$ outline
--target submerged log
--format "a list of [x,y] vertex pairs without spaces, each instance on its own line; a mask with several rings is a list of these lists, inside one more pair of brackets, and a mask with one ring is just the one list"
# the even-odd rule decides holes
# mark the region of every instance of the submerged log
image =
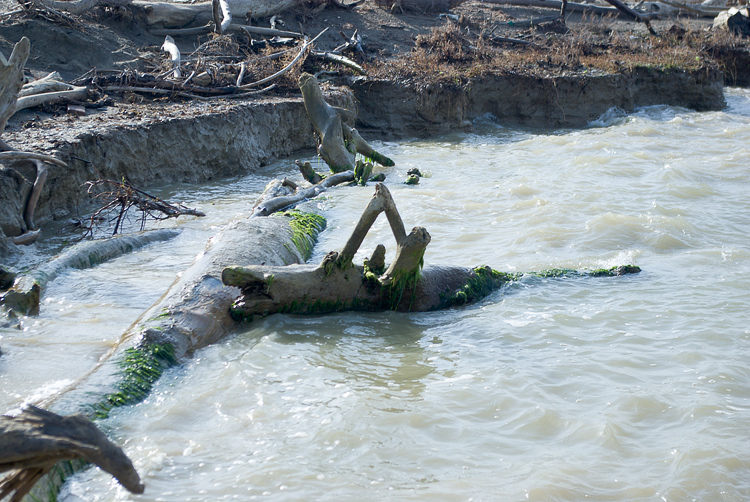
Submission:
[[181,232],[171,229],[162,229],[126,235],[120,235],[105,239],[83,242],[71,247],[64,252],[35,269],[15,276],[12,286],[0,296],[0,306],[9,311],[23,315],[35,315],[39,313],[40,299],[47,284],[65,270],[70,269],[82,269],[94,266],[144,246],[150,243],[167,240],[176,236]]
[[[425,249],[431,239],[425,228],[415,227],[407,236],[403,223],[389,192],[384,185],[379,184],[372,199],[363,213],[351,236],[341,251],[328,253],[319,265],[270,266],[256,265],[226,267],[222,273],[223,284],[239,287],[243,295],[232,305],[231,314],[237,320],[252,320],[254,316],[264,316],[275,313],[313,314],[350,310],[379,311],[385,310],[408,311],[432,311],[475,301],[512,282],[519,280],[525,274],[511,274],[499,272],[488,267],[467,268],[442,266],[422,268]],[[395,259],[386,270],[384,263],[384,248],[379,245],[372,257],[362,265],[353,265],[351,261],[372,225],[381,213],[385,213],[396,240],[397,247]],[[589,272],[579,272],[571,270],[556,270],[534,275],[554,276],[577,275],[620,275],[640,272],[639,267],[626,266]]]
[[81,459],[94,464],[111,474],[128,490],[133,493],[143,493],[144,487],[132,463],[120,447],[111,442],[90,420],[80,415],[64,417],[30,405],[18,417],[0,416],[0,472],[11,472],[0,481],[0,500],[10,495],[10,502],[20,502],[39,480],[61,460]]

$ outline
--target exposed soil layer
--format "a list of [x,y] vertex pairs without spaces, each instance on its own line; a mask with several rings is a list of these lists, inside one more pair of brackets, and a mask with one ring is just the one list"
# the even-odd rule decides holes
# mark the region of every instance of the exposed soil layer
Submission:
[[[469,1],[454,9],[458,22],[432,13],[394,14],[368,2],[354,10],[325,10],[314,16],[308,11],[294,11],[281,16],[289,28],[315,34],[329,26],[315,47],[332,48],[342,41],[338,31],[352,32],[355,27],[362,34],[369,77],[354,76],[352,71],[308,59],[302,69],[312,72],[335,71],[331,83],[350,87],[358,104],[358,127],[366,137],[391,138],[426,136],[470,127],[473,119],[489,113],[505,124],[539,128],[582,127],[614,106],[629,111],[640,106],[667,104],[703,111],[723,108],[723,82],[746,86],[750,81],[747,44],[735,38],[706,32],[707,20],[670,20],[653,23],[661,37],[651,38],[642,25],[614,19],[589,19],[576,15],[532,29],[517,27],[519,21],[555,14],[549,9],[524,9]],[[51,168],[35,217],[37,224],[68,217],[72,212],[88,210],[81,186],[86,180],[126,178],[141,188],[172,181],[195,182],[250,172],[273,158],[316,146],[312,131],[295,83],[299,69],[279,81],[277,90],[246,100],[183,101],[121,93],[104,96],[82,117],[67,114],[64,106],[51,106],[19,112],[11,121],[2,138],[15,148],[50,153],[69,163],[70,169]],[[26,68],[37,78],[53,70],[72,80],[92,69],[155,71],[145,60],[157,58],[163,37],[152,35],[138,13],[123,9],[114,12],[98,8],[80,18],[51,19],[16,16],[1,20],[0,49],[5,55],[22,35],[32,40],[32,54]],[[23,229],[22,210],[36,172],[32,163],[17,163],[0,171],[0,229],[7,236],[19,235]],[[177,37],[178,44],[186,53],[211,37]],[[0,257],[14,251],[0,234]],[[504,44],[497,37],[513,37],[526,43]],[[9,0],[0,0],[0,11],[15,8]],[[224,45],[243,48],[236,37]]]

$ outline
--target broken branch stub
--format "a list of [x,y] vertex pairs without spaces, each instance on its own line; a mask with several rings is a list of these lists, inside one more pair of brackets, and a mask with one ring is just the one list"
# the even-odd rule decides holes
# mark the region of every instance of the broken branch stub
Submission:
[[304,72],[299,79],[299,86],[303,96],[305,107],[319,141],[318,153],[334,173],[354,169],[357,152],[385,166],[391,166],[396,165],[391,159],[377,152],[360,136],[356,130],[343,123],[344,118],[338,109],[328,104],[324,98],[317,80],[313,75]]

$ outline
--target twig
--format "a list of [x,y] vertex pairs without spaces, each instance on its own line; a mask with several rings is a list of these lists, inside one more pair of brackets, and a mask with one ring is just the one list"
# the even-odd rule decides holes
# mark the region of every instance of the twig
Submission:
[[146,221],[150,219],[158,221],[185,215],[191,215],[201,217],[206,215],[202,211],[188,208],[180,204],[171,204],[134,187],[125,180],[121,182],[100,179],[100,180],[86,182],[87,193],[92,194],[94,189],[104,187],[104,192],[94,195],[93,198],[106,201],[106,203],[91,216],[85,235],[92,236],[96,223],[108,217],[107,222],[114,225],[113,236],[121,230],[130,209],[135,207],[137,211],[141,212],[140,222],[141,231],[145,228]]
[[237,80],[236,84],[239,88],[242,84],[242,81],[244,77],[246,70],[246,66],[245,62],[242,62],[240,67],[240,71]]

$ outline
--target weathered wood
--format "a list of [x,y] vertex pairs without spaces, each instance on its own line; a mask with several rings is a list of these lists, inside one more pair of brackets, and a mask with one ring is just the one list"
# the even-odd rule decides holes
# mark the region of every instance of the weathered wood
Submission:
[[354,171],[346,171],[344,172],[335,174],[310,187],[298,190],[291,194],[278,196],[264,200],[255,206],[251,217],[267,216],[275,212],[279,211],[303,201],[307,199],[315,197],[329,188],[336,185],[354,180]]
[[[237,320],[251,320],[255,317],[284,312],[307,314],[352,310],[380,311],[385,310],[410,311],[429,311],[460,305],[480,299],[508,283],[518,280],[523,275],[502,273],[487,267],[468,268],[439,266],[422,268],[425,249],[431,239],[425,228],[417,227],[407,234],[390,192],[380,183],[341,251],[328,253],[319,265],[270,266],[260,265],[232,266],[222,270],[222,280],[225,285],[240,287],[242,294],[231,306],[232,316]],[[385,272],[385,248],[379,244],[371,258],[362,265],[352,265],[352,260],[369,230],[381,213],[385,213],[396,241],[396,257]],[[572,270],[550,271],[544,276],[577,275],[619,275],[639,272],[638,268],[629,266],[582,274]]]
[[79,87],[71,86],[71,89],[26,95],[17,99],[16,112],[28,108],[39,106],[46,103],[54,103],[67,100],[83,100],[87,98],[88,94],[88,88],[83,86]]
[[110,238],[83,242],[69,248],[61,254],[55,257],[36,268],[16,276],[12,287],[0,296],[0,306],[7,310],[11,310],[22,315],[39,313],[40,298],[47,284],[61,273],[67,269],[82,269],[91,267],[127,253],[151,243],[170,239],[178,235],[179,231],[171,229],[161,229],[152,231],[147,231],[136,234],[118,235]]
[[323,96],[316,78],[312,75],[305,73],[299,77],[299,85],[303,96],[305,107],[319,141],[318,153],[334,173],[354,169],[355,165],[356,154],[359,153],[385,166],[391,166],[396,165],[391,159],[375,151],[354,129],[343,124],[341,115],[338,110],[327,103]]
[[366,70],[362,66],[348,58],[341,55],[330,52],[324,51],[314,51],[310,54],[315,57],[326,61],[341,64],[352,69],[357,72],[363,75],[367,75]]
[[[212,2],[204,2],[191,4],[183,3],[153,2],[142,0],[133,0],[130,4],[135,10],[144,12],[146,21],[150,25],[161,25],[166,28],[173,27],[182,27],[192,24],[205,24],[212,21]],[[275,14],[283,12],[297,5],[303,4],[303,0],[232,0],[229,5],[232,11],[244,18],[248,12],[255,19],[270,17]]]
[[747,37],[750,36],[750,10],[746,7],[741,9],[733,7],[718,14],[715,18],[711,29],[725,29],[739,36]]
[[132,463],[120,447],[111,442],[96,426],[92,421],[80,415],[64,417],[30,405],[17,416],[0,416],[0,472],[11,472],[4,479],[0,480],[0,500],[10,495],[10,502],[20,502],[42,476],[46,474],[60,460],[82,459],[98,466],[115,477],[126,489],[133,493],[143,493],[144,487]]
[[405,11],[432,12],[445,12],[465,2],[467,0],[376,0],[376,3],[383,7],[387,7],[392,12],[398,10],[401,14]]
[[173,38],[167,34],[161,48],[162,51],[169,53],[172,63],[174,69],[173,74],[173,78],[178,78],[182,77],[180,68],[181,60],[181,54],[179,49],[174,42]]
[[28,38],[22,37],[20,41],[16,44],[8,61],[0,53],[0,136],[5,129],[8,119],[15,113],[17,97],[20,90],[23,85],[23,69],[30,54],[30,42]]

